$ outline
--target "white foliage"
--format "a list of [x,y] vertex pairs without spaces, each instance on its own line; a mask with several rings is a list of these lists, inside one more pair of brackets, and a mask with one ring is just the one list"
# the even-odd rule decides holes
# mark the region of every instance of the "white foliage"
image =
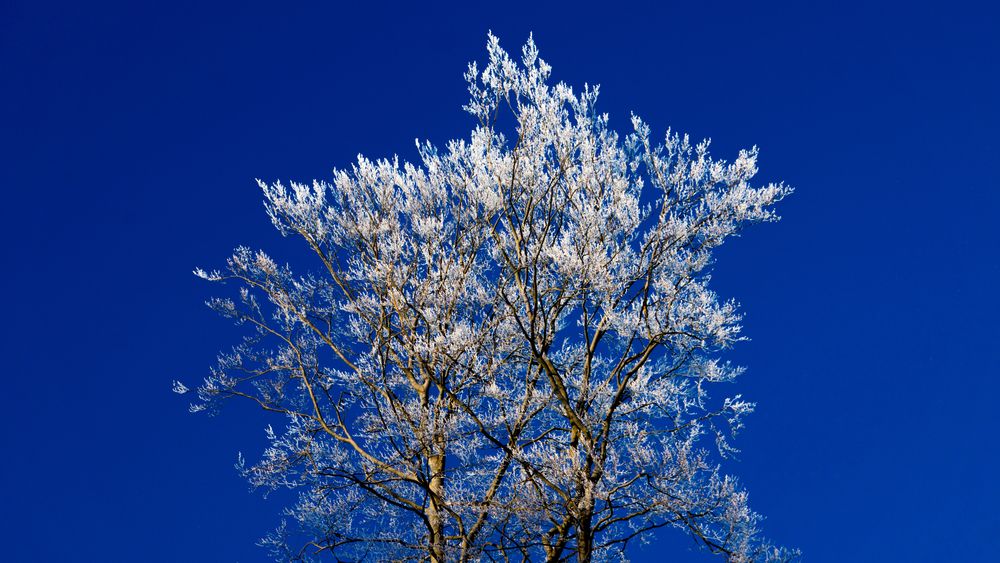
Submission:
[[[298,487],[301,500],[286,513],[306,540],[303,550],[290,548],[287,526],[262,541],[280,558],[301,558],[328,551],[344,557],[441,560],[516,557],[603,559],[623,557],[625,544],[665,524],[685,530],[710,550],[735,561],[780,559],[792,555],[756,538],[759,517],[747,507],[747,495],[711,461],[736,450],[728,443],[754,405],[736,396],[713,401],[707,390],[740,375],[741,369],[720,361],[717,354],[741,339],[738,308],[708,288],[712,251],[748,223],[777,220],[771,206],[792,191],[781,183],[753,187],[758,149],[742,150],[731,163],[710,156],[708,140],[697,144],[669,129],[661,143],[652,142],[648,125],[633,115],[632,132],[621,138],[595,109],[599,88],[550,84],[551,70],[530,38],[516,62],[490,34],[487,65],[470,64],[466,76],[470,98],[465,108],[478,122],[468,139],[451,141],[443,149],[417,142],[418,163],[361,157],[348,169],[335,171],[332,182],[260,183],[269,217],[281,233],[302,238],[317,259],[313,274],[299,276],[262,252],[238,247],[223,272],[194,270],[203,279],[240,284],[239,299],[213,299],[209,306],[251,329],[248,340],[220,357],[219,366],[198,390],[199,409],[212,408],[222,399],[240,396],[287,417],[286,430],[269,433],[270,446],[257,464],[238,466],[256,488]],[[716,435],[717,455],[699,446],[706,431]]]

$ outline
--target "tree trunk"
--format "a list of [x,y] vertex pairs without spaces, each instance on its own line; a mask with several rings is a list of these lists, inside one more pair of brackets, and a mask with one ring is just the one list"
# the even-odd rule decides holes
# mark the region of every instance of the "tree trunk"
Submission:
[[594,506],[593,489],[594,485],[588,482],[584,484],[584,489],[582,497],[578,506],[578,513],[576,518],[577,540],[577,559],[579,563],[590,563],[593,557],[594,545],[593,518]]
[[427,516],[429,531],[429,537],[430,559],[431,563],[445,563],[444,521],[441,509],[441,504],[444,492],[444,472],[445,458],[443,454],[429,456],[428,461],[430,473],[429,492],[429,501],[427,509]]
[[577,527],[577,544],[578,542],[577,556],[579,563],[590,563],[593,557],[594,537],[592,527],[592,516],[588,514],[582,517]]

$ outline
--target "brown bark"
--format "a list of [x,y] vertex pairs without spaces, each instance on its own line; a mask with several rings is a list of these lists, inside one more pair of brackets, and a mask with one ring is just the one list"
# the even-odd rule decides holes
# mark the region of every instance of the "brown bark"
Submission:
[[429,489],[429,500],[426,513],[429,531],[430,563],[444,563],[445,559],[444,538],[444,520],[442,515],[441,504],[444,492],[444,472],[445,458],[443,454],[429,456],[428,463],[430,472]]

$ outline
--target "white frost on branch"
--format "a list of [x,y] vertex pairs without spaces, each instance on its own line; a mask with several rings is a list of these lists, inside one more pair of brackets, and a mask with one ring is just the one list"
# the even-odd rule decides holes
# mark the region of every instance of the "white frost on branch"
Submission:
[[[331,182],[259,182],[270,219],[282,234],[301,238],[316,260],[301,276],[262,252],[238,247],[223,271],[194,270],[203,279],[237,284],[238,296],[210,300],[209,306],[250,330],[247,340],[219,358],[219,365],[198,389],[199,409],[215,410],[224,398],[246,399],[287,418],[284,432],[268,431],[270,446],[256,464],[238,464],[254,487],[299,489],[299,502],[285,514],[297,527],[284,526],[262,541],[281,559],[304,559],[327,552],[346,558],[461,560],[519,558],[598,560],[624,557],[625,547],[663,525],[678,528],[730,561],[779,560],[794,556],[758,538],[759,516],[749,510],[746,493],[720,469],[719,460],[737,451],[729,443],[755,406],[738,395],[720,400],[708,392],[743,372],[718,357],[742,338],[738,306],[709,289],[713,250],[750,223],[775,221],[773,205],[792,191],[783,184],[756,185],[758,148],[740,151],[732,163],[711,156],[708,145],[670,131],[657,143],[648,125],[633,115],[631,132],[621,137],[595,108],[600,88],[550,82],[551,71],[530,38],[516,61],[489,35],[487,65],[470,64],[465,76],[470,98],[464,109],[478,122],[467,139],[448,142],[443,149],[418,140],[416,163],[359,156],[351,167],[335,171]],[[701,446],[705,433],[716,436],[714,452]]]

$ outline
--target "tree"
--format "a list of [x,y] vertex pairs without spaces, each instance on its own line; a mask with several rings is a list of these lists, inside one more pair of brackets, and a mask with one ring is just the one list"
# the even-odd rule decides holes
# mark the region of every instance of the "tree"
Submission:
[[[741,151],[732,164],[710,157],[708,145],[668,131],[662,144],[653,144],[648,126],[633,116],[633,132],[620,139],[596,108],[598,89],[549,84],[550,70],[529,38],[518,63],[489,35],[487,66],[470,65],[466,75],[471,99],[465,108],[478,122],[468,139],[449,142],[445,150],[418,141],[419,164],[361,158],[348,170],[335,171],[333,183],[260,183],[270,218],[281,233],[301,238],[316,258],[315,272],[298,276],[263,253],[239,247],[223,271],[195,271],[205,279],[239,285],[239,297],[210,300],[211,307],[251,329],[245,341],[227,354],[199,388],[194,410],[215,410],[224,399],[240,397],[287,418],[284,432],[268,431],[271,445],[257,464],[240,466],[255,487],[299,489],[300,501],[286,512],[297,522],[297,533],[283,528],[264,540],[280,559],[305,559],[327,551],[338,558],[447,561],[513,558],[592,561],[622,555],[627,544],[662,526],[683,529],[707,549],[732,561],[787,559],[796,555],[758,538],[758,519],[735,480],[721,473],[718,460],[735,451],[728,443],[753,405],[736,396],[713,401],[708,391],[742,372],[718,357],[741,337],[737,308],[708,289],[712,250],[747,224],[778,219],[770,207],[792,191],[781,183],[752,188],[758,150]],[[714,453],[700,446],[706,433],[715,437]]]

